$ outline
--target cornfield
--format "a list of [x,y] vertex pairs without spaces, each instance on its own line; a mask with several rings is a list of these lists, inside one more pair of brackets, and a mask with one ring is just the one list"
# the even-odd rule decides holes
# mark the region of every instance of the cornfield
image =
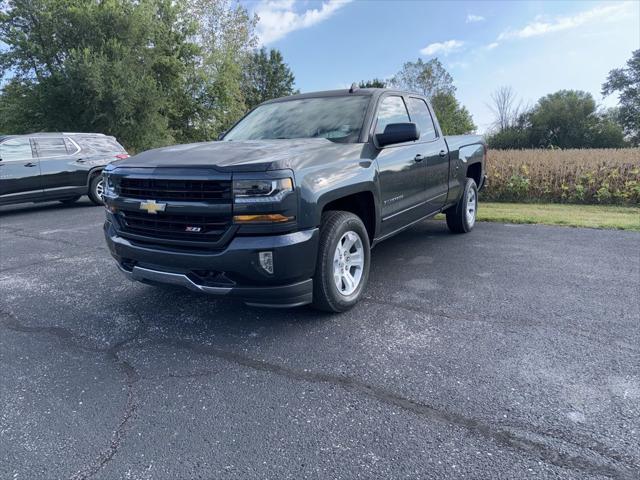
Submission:
[[488,178],[488,187],[481,193],[484,200],[499,201],[602,204],[640,205],[640,147],[627,149],[582,149],[560,150],[489,150],[487,162]]

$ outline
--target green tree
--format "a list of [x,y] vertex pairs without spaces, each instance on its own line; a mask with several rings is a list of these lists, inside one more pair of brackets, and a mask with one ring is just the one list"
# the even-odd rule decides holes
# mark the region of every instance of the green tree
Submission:
[[253,50],[257,44],[255,29],[258,19],[255,15],[251,16],[245,8],[230,0],[188,0],[190,14],[197,22],[197,32],[196,41],[201,50],[200,65],[198,76],[200,82],[195,97],[201,108],[196,122],[193,122],[194,128],[193,138],[199,140],[208,140],[216,137],[235,123],[247,110],[243,89],[243,67],[247,64]]
[[619,92],[619,102],[620,106],[618,115],[619,121],[623,127],[625,133],[634,145],[640,145],[640,49],[633,51],[631,58],[627,62],[627,68],[620,68],[611,70],[602,88],[602,95],[610,95],[615,92]]
[[180,118],[193,109],[192,100],[185,94],[187,80],[194,69],[196,46],[188,40],[195,32],[193,22],[187,19],[184,2],[167,0],[106,0],[98,3],[79,0],[10,0],[0,15],[0,40],[9,46],[0,56],[1,74],[10,69],[14,75],[3,90],[0,99],[0,129],[16,133],[37,130],[74,130],[103,132],[117,136],[125,145],[136,150],[174,141],[172,129],[176,118]]
[[400,71],[392,79],[390,83],[395,88],[407,90],[425,95],[430,100],[437,94],[455,94],[456,87],[453,84],[453,79],[441,63],[436,57],[426,62],[419,58],[416,62],[406,62]]
[[582,91],[568,90],[562,90],[542,97],[527,116],[530,133],[530,142],[532,147],[587,148],[596,147],[619,147],[624,146],[621,127],[617,126],[611,119],[598,113],[595,101],[590,93]]
[[395,75],[390,83],[395,88],[411,91],[425,95],[430,101],[444,133],[450,135],[467,133],[476,129],[469,111],[459,103],[455,96],[456,89],[453,83],[453,79],[438,59],[434,58],[426,62],[419,58],[416,62],[408,62],[404,64],[400,72]]
[[452,93],[444,93],[439,93],[432,97],[431,103],[442,130],[445,135],[454,135],[470,133],[476,129],[471,115],[467,109],[461,105]]
[[266,49],[262,48],[249,56],[248,60],[243,72],[243,77],[242,88],[246,105],[250,109],[267,100],[284,96],[290,95],[294,93],[294,76],[287,64],[285,63],[281,54],[278,50],[272,49],[267,53]]
[[0,131],[11,133],[72,130],[101,132],[114,135],[133,151],[171,143],[211,139],[234,123],[246,110],[241,84],[243,66],[256,43],[254,31],[257,19],[249,15],[246,9],[228,0],[8,0],[0,10],[0,41],[8,46],[0,55],[0,75],[11,71],[11,79],[5,84],[0,95]]
[[375,79],[364,81],[364,80],[359,82],[359,88],[386,88],[387,86],[387,82],[383,80],[377,78],[373,78]]

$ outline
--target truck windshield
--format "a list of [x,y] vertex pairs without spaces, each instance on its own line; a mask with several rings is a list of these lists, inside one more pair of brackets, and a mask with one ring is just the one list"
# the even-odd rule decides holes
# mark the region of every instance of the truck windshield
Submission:
[[364,121],[365,113],[369,100],[369,96],[342,96],[338,97],[311,98],[291,100],[263,105],[256,108],[224,136],[225,141],[277,139],[325,138],[335,142],[346,143],[354,143],[358,141]]

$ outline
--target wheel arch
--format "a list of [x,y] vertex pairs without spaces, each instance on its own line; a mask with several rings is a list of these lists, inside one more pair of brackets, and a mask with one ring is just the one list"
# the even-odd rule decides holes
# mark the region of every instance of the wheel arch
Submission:
[[368,234],[370,244],[372,244],[377,232],[379,231],[379,209],[376,195],[372,189],[353,189],[347,188],[322,197],[318,203],[318,210],[320,217],[324,212],[332,210],[340,210],[349,212],[358,216],[364,224]]

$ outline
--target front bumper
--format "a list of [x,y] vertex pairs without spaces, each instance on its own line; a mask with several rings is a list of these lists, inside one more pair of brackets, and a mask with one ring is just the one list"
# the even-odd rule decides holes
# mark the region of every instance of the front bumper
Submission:
[[[236,237],[222,250],[187,251],[182,249],[139,242],[119,235],[111,222],[106,220],[104,228],[107,244],[121,271],[130,279],[151,284],[169,284],[182,286],[195,291],[215,295],[241,298],[246,304],[275,307],[291,307],[307,304],[312,301],[313,282],[318,246],[318,228],[280,235]],[[274,273],[270,274],[260,267],[258,252],[270,251],[273,255]]]

